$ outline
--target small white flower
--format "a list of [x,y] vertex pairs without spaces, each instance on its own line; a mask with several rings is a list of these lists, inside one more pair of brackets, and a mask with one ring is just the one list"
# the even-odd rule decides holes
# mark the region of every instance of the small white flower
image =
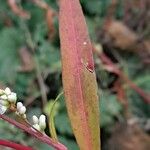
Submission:
[[33,119],[33,123],[34,123],[33,127],[42,132],[44,132],[44,131],[46,127],[46,116],[45,115],[41,115],[38,120],[38,117],[34,115],[32,118]]
[[34,124],[38,124],[39,120],[37,116],[34,115],[32,118]]
[[7,106],[0,105],[0,113],[1,115],[5,113],[7,109]]
[[42,130],[45,130],[46,126],[46,116],[45,115],[41,115],[39,118],[39,125]]
[[8,99],[6,95],[1,95],[3,96],[0,96],[1,99],[3,100],[7,100]]
[[17,102],[17,110],[18,110],[23,106],[22,102]]
[[17,111],[22,115],[25,114],[26,110],[26,108],[27,107],[23,106]]
[[4,92],[5,92],[6,96],[7,95],[11,94],[11,90],[7,87]]
[[18,102],[17,105],[17,112],[15,113],[22,115],[23,118],[27,118],[26,117],[25,111],[26,113],[26,107],[21,103],[23,102]]
[[11,91],[8,87],[4,90],[1,90],[0,88],[0,114],[4,114],[6,111],[11,105],[12,102],[13,104],[16,103],[17,97],[16,93],[11,92]]
[[9,96],[8,94],[8,101],[11,102],[15,103],[17,99],[17,97],[16,93],[12,92]]
[[0,98],[0,105],[7,106],[9,105],[9,102],[5,100],[1,100]]
[[4,90],[1,90],[0,88],[0,95],[3,95],[4,94]]

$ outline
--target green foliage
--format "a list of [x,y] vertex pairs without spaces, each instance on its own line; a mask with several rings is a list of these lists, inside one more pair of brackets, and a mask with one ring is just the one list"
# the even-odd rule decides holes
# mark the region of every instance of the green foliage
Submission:
[[106,13],[108,7],[110,3],[110,0],[104,0],[106,1],[100,0],[95,0],[89,1],[85,0],[81,0],[81,5],[82,3],[84,10],[85,8],[86,13],[90,14],[91,15],[95,15],[104,16]]
[[95,0],[91,1],[86,2],[88,1],[83,1],[83,5],[87,11],[91,14],[97,14],[98,15],[102,12],[99,11],[101,7],[101,1]]
[[62,143],[65,143],[63,144],[67,146],[69,150],[79,150],[79,148],[75,142],[72,138],[65,138],[64,136],[60,136],[59,138]]
[[21,31],[20,31],[16,28],[13,27],[9,28],[4,28],[0,33],[1,36],[0,37],[0,70],[1,74],[0,75],[0,80],[1,80],[8,83],[12,83],[14,82],[16,77],[17,69],[19,67],[18,50],[21,46],[23,43],[24,37],[20,35],[22,35]]
[[[0,130],[1,128],[0,133],[0,138],[5,139],[18,141],[22,141],[25,140],[26,137],[24,133],[23,135],[23,131],[22,133],[19,129],[16,128],[12,125],[8,124],[8,123],[1,120],[0,121]],[[15,139],[14,137],[15,135]]]
[[100,106],[101,118],[100,122],[101,120],[100,124],[101,122],[101,127],[105,127],[113,125],[113,124],[115,121],[115,117],[117,118],[118,116],[118,119],[120,115],[122,110],[122,106],[121,105],[117,100],[116,96],[111,94],[107,92],[104,92],[100,95],[102,95],[100,98]]
[[[51,100],[56,98],[58,91],[62,90],[61,79],[61,66],[59,45],[58,26],[57,16],[54,21],[57,32],[52,42],[48,38],[48,28],[45,19],[45,11],[28,1],[22,1],[22,7],[31,14],[31,19],[27,20],[23,20],[14,14],[10,9],[6,1],[0,0],[0,85],[9,86],[18,94],[18,100],[27,103],[33,100],[28,107],[27,113],[30,120],[35,113],[37,116],[43,112],[48,115],[50,111],[48,111],[52,104]],[[98,84],[100,92],[100,104],[101,118],[100,122],[102,128],[107,129],[114,126],[118,118],[123,118],[122,112],[123,108],[117,98],[116,93],[110,93],[111,87],[109,87],[115,80],[116,77],[104,70],[102,65],[96,67],[96,71],[98,80]],[[141,61],[136,54],[132,54],[127,52],[119,52],[119,58],[121,63],[119,64],[123,70],[135,84],[148,93],[150,88],[150,82],[149,69],[142,65]],[[111,2],[110,0],[81,0],[82,5],[88,26],[89,32],[93,42],[97,42],[98,37],[97,36],[99,33]],[[49,100],[47,104],[44,108],[41,105],[42,102],[41,97],[41,93],[39,85],[37,81],[37,73],[35,68],[30,72],[19,72],[18,70],[22,64],[21,63],[21,59],[19,53],[20,48],[26,46],[31,50],[26,42],[29,40],[26,36],[27,32],[25,26],[30,33],[31,39],[35,46],[35,52],[31,54],[36,65],[39,65],[40,71],[45,83]],[[60,141],[62,141],[70,150],[77,150],[79,149],[74,138],[68,117],[64,100],[64,97],[56,103],[55,114],[55,124],[57,133]],[[45,144],[43,144],[25,134],[20,130],[0,120],[0,138],[8,139],[28,145],[30,145],[38,149],[44,150],[51,149]],[[150,115],[150,106],[143,102],[142,98],[134,91],[125,84],[125,89],[127,94],[127,98],[129,102],[129,108],[136,117],[145,121],[149,119]],[[118,4],[115,13],[115,17],[121,19],[124,13],[122,0],[118,0]],[[56,10],[58,10],[56,0],[44,0],[52,7]],[[9,26],[7,23],[8,19],[10,22]],[[49,133],[47,128],[46,132]]]
[[66,134],[72,136],[73,136],[72,133],[71,125],[70,124],[67,114],[66,105],[65,107],[64,97],[61,97],[59,101],[58,102],[61,107],[60,106],[57,114],[55,118],[56,127],[59,133],[60,132],[62,134]]

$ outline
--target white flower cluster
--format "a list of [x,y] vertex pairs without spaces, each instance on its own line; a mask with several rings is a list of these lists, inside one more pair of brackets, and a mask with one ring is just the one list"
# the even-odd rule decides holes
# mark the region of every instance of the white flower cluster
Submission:
[[[5,90],[1,90],[0,88],[0,113],[1,115],[5,113],[7,109],[11,108],[12,105],[15,109],[16,114],[20,116],[25,119],[26,119],[26,108],[23,104],[22,102],[17,102],[17,103],[16,105],[17,98],[17,94],[13,92],[11,92],[11,91],[8,87]],[[46,127],[46,116],[42,114],[38,119],[38,117],[34,115],[32,119],[33,119],[33,127],[38,130],[42,132],[43,134]]]
[[44,131],[46,127],[46,116],[42,114],[39,118],[36,116],[35,115],[32,117],[34,125],[33,126],[34,128],[42,132],[44,132]]
[[17,99],[17,97],[16,93],[12,92],[11,91],[8,87],[4,90],[1,90],[0,88],[0,114],[4,114],[6,111],[11,105],[11,104],[15,104]]

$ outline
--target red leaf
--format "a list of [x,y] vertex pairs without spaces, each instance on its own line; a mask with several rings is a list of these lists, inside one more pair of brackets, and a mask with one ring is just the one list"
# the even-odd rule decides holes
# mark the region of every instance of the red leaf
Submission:
[[98,101],[97,90],[97,86],[95,74],[94,69],[94,65],[92,53],[92,46],[89,37],[87,28],[82,10],[80,5],[79,0],[60,0],[60,14],[59,18],[60,26],[59,31],[60,29],[61,51],[62,56],[63,78],[63,84],[66,102],[69,116],[74,133],[78,144],[81,150],[100,150],[100,141],[99,118]]

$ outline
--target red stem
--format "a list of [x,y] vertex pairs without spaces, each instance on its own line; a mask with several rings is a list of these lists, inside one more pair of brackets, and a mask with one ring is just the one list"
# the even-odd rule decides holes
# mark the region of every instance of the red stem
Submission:
[[[127,82],[129,86],[133,89],[143,98],[144,102],[148,103],[149,105],[150,103],[150,95],[146,93],[140,88],[135,84],[121,71],[111,60],[112,59],[110,59],[103,53],[98,53],[99,58],[100,58],[103,63],[104,64],[109,66],[114,69],[110,71],[112,71],[112,72],[117,74],[118,76],[122,77],[123,80]],[[95,48],[94,50],[96,51]]]
[[51,146],[57,150],[67,150],[67,148],[62,144],[58,142],[53,141],[53,140],[46,135],[41,133],[41,132],[38,131],[33,129],[32,127],[26,126],[25,125],[18,122],[10,118],[5,115],[0,115],[0,119],[1,118],[6,121],[15,126],[18,128],[22,129],[23,130],[31,135],[35,137],[41,141]]
[[142,97],[143,97],[143,99],[146,103],[150,104],[150,95],[146,93],[140,88],[130,80],[129,79],[128,77],[123,74],[121,74],[121,75],[126,82],[127,82],[129,86],[133,89]]
[[0,139],[0,145],[1,145],[12,148],[18,150],[34,150],[32,148],[19,144],[6,140],[4,140]]

